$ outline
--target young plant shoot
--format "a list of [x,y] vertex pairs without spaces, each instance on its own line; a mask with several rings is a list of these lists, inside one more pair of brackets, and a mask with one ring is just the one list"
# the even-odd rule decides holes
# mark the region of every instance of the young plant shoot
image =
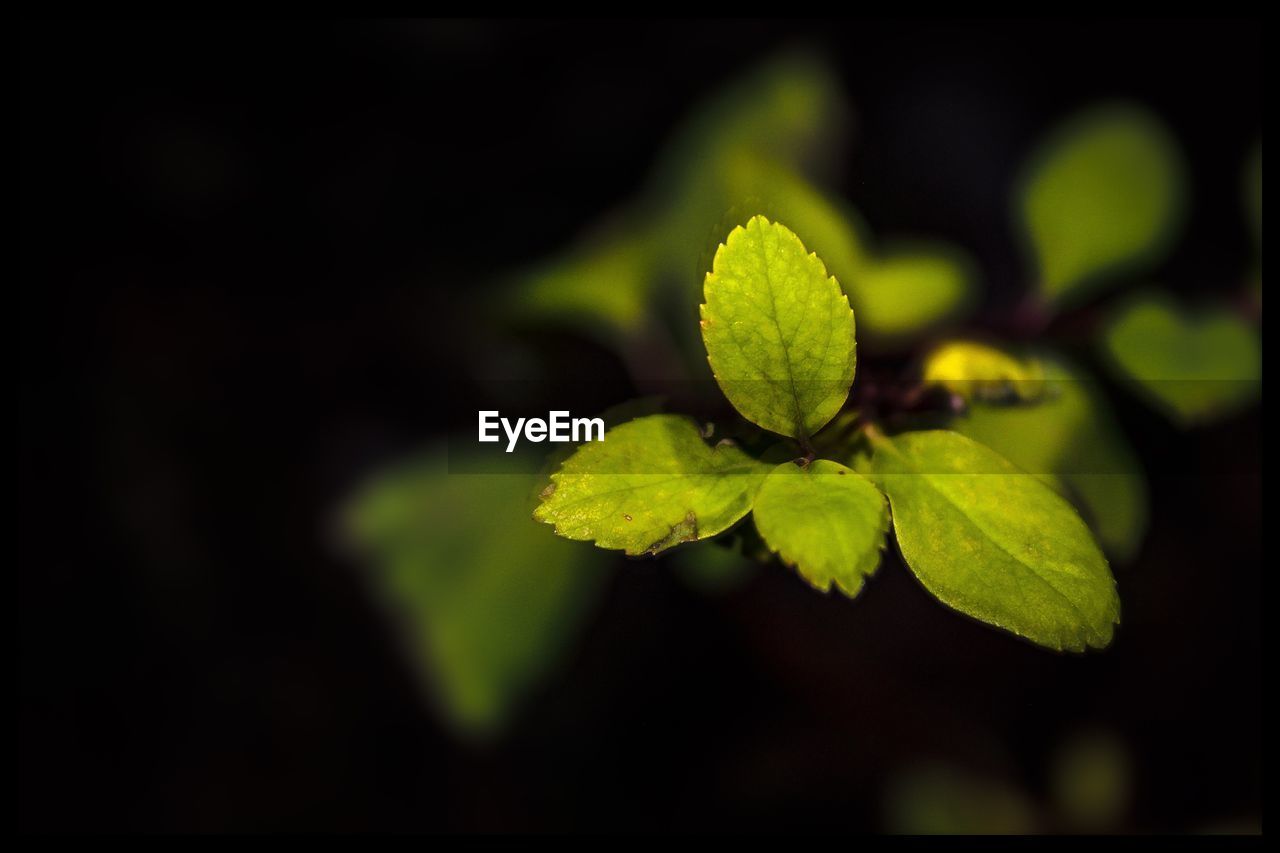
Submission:
[[[705,282],[700,324],[708,359],[720,389],[741,416],[790,443],[791,451],[756,459],[729,441],[710,446],[692,419],[666,414],[638,418],[607,431],[603,441],[584,444],[553,473],[534,515],[562,536],[635,555],[655,555],[681,544],[717,536],[750,514],[763,542],[815,589],[856,597],[877,566],[891,526],[904,561],[927,591],[953,609],[1052,649],[1077,651],[1108,646],[1121,610],[1108,560],[1074,507],[1048,482],[1015,466],[994,450],[956,431],[925,430],[889,435],[884,427],[858,415],[858,441],[833,445],[843,449],[833,458],[819,458],[820,433],[845,407],[856,371],[855,316],[841,285],[788,227],[757,215],[731,232],[718,249]],[[1040,380],[1039,366],[1011,364],[1014,379]],[[951,350],[945,358],[965,362],[964,352]],[[973,358],[994,358],[988,351],[972,350]]]

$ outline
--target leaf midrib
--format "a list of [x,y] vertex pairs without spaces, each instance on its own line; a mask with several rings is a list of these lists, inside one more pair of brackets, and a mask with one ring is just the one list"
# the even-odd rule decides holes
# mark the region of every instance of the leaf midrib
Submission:
[[795,426],[799,437],[803,442],[808,440],[807,430],[801,410],[795,383],[794,371],[791,363],[789,346],[785,339],[778,317],[776,299],[765,248],[766,231],[760,227],[759,232],[758,251],[761,259],[764,277],[770,301],[770,318],[778,334],[779,344],[782,350],[790,387]]

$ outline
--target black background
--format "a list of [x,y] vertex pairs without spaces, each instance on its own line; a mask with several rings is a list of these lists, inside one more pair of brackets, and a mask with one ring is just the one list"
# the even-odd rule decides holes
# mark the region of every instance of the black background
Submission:
[[[1132,96],[1164,116],[1185,148],[1193,175],[1193,212],[1186,238],[1158,276],[1183,293],[1231,289],[1244,279],[1250,249],[1240,203],[1240,168],[1262,125],[1259,22],[1070,22],[1034,20],[955,22],[164,24],[24,24],[21,41],[19,518],[19,824],[26,829],[256,830],[879,827],[882,785],[903,762],[936,757],[1043,795],[1051,746],[1081,725],[1118,731],[1135,757],[1135,800],[1125,828],[1181,831],[1261,815],[1261,605],[1259,415],[1182,437],[1137,404],[1119,411],[1153,480],[1153,528],[1139,560],[1117,571],[1126,621],[1106,654],[1052,656],[939,608],[892,559],[856,604],[817,598],[786,572],[767,572],[721,603],[696,597],[654,563],[622,564],[568,665],[537,695],[506,741],[477,751],[455,743],[424,704],[388,627],[326,535],[333,508],[371,466],[421,444],[442,422],[448,376],[463,370],[441,307],[504,271],[543,257],[639,188],[660,142],[699,99],[784,45],[809,44],[833,60],[858,115],[843,191],[878,229],[948,237],[976,253],[995,305],[1026,286],[1008,221],[1008,192],[1018,161],[1053,120],[1100,97]],[[555,344],[596,360],[601,380],[626,382],[618,364],[583,340]]]

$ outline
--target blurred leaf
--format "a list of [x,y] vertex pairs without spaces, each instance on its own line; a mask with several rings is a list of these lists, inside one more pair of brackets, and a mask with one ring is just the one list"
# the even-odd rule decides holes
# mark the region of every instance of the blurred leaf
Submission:
[[1129,444],[1111,415],[1110,407],[1092,379],[1057,357],[1041,356],[1046,389],[1037,402],[1029,405],[1006,405],[974,401],[951,423],[951,428],[996,451],[1022,469],[1037,476],[1075,502],[1111,556],[1127,561],[1136,553],[1146,529],[1148,514],[1148,497],[1145,477]]
[[1260,140],[1253,150],[1246,165],[1245,176],[1245,205],[1255,244],[1260,248],[1261,244],[1263,175],[1262,170],[1262,146]]
[[704,594],[711,595],[724,594],[741,586],[755,574],[758,564],[744,556],[738,548],[721,545],[719,540],[694,544],[672,552],[670,559],[672,567],[678,577],[690,587]]
[[840,282],[858,318],[861,335],[884,347],[899,344],[959,315],[970,302],[975,286],[972,263],[963,252],[944,244],[919,241],[900,242],[879,250],[873,249],[867,227],[853,208],[826,196],[795,170],[757,157],[743,155],[707,165],[688,211],[691,215],[671,220],[676,233],[663,241],[669,245],[695,237],[696,246],[685,248],[685,257],[697,254],[704,270],[726,230],[758,213],[773,222],[785,223],[823,262],[829,272]]
[[903,558],[928,591],[950,607],[1051,648],[1077,651],[1109,645],[1119,614],[1119,603],[1109,565],[1079,515],[1065,500],[1036,477],[1023,472],[991,450],[953,431],[921,431],[875,440],[874,479],[889,496],[895,532]]
[[687,285],[689,294],[695,293],[720,241],[731,228],[766,210],[749,206],[765,198],[778,202],[788,214],[811,209],[818,197],[801,177],[840,150],[847,118],[840,86],[830,69],[811,53],[787,52],[751,70],[697,106],[662,151],[645,193],[644,207],[661,236],[657,246],[666,275],[678,286]]
[[[731,216],[730,226],[739,224],[758,214],[773,222],[785,222],[796,234],[803,234],[805,245],[822,258],[829,271],[840,280],[843,273],[851,276],[868,263],[866,228],[854,211],[826,196],[796,170],[755,156],[737,156],[721,161],[711,172],[720,178],[720,184],[713,191],[720,196],[712,202],[718,214]],[[729,227],[722,227],[716,232],[707,257],[711,257]]]
[[540,269],[531,271],[512,292],[506,304],[517,316],[563,321],[590,331],[608,340],[617,335],[634,333],[643,327],[648,315],[650,301],[657,282],[651,240],[643,230],[623,231],[619,229],[601,234]]
[[971,302],[975,287],[972,261],[960,250],[947,244],[912,241],[892,244],[870,257],[853,273],[846,286],[864,338],[889,344],[899,343],[957,317]]
[[1088,733],[1075,736],[1062,745],[1053,763],[1051,774],[1053,797],[1057,809],[1076,831],[1099,832],[1112,829],[1128,809],[1132,787],[1129,757],[1123,743],[1113,735],[1102,733]]
[[1183,426],[1197,425],[1234,414],[1254,402],[1260,394],[1261,372],[1261,342],[1257,330],[1235,314],[1220,308],[1204,308],[1193,314],[1183,311],[1166,295],[1148,292],[1128,302],[1113,315],[1104,333],[1103,346],[1115,370],[1130,382],[1148,402]]
[[909,769],[899,773],[890,784],[885,804],[887,832],[914,835],[950,834],[955,835],[980,834],[1029,834],[1037,830],[1034,807],[1023,794],[1000,783],[978,778],[946,766],[934,765]]
[[1017,198],[1017,215],[1037,266],[1039,290],[1047,300],[1060,305],[1078,300],[1122,273],[1141,272],[1162,259],[1184,218],[1185,169],[1175,141],[1159,120],[1138,106],[1110,104],[1090,109],[1066,122],[1039,147],[1022,179]]
[[756,497],[753,516],[757,528],[770,548],[815,588],[826,593],[833,584],[847,596],[854,598],[878,565],[889,521],[886,499],[866,478],[838,463],[818,459],[803,468],[791,462],[780,463],[768,476]]
[[652,315],[661,289],[671,283],[686,286],[691,305],[707,265],[701,256],[709,242],[707,261],[722,235],[747,217],[731,219],[735,196],[720,169],[727,163],[752,159],[791,169],[807,168],[822,157],[823,150],[837,150],[846,118],[837,81],[823,63],[808,55],[788,52],[750,72],[698,106],[665,147],[642,195],[614,218],[617,227],[589,237],[553,261],[518,276],[513,289],[514,318],[564,322],[597,336],[630,335],[641,329]]
[[708,538],[725,530],[749,512],[756,492],[770,469],[728,443],[710,448],[691,419],[673,415],[655,415],[628,422],[607,432],[603,441],[583,444],[553,475],[534,516],[540,521],[555,525],[556,533],[568,539],[594,541],[600,548],[621,549],[631,555],[656,554],[682,543]]
[[780,165],[804,169],[823,159],[824,152],[839,150],[848,118],[839,82],[826,64],[809,52],[787,52],[746,73],[718,93],[696,106],[687,122],[679,128],[660,158],[652,184],[660,203],[698,180],[709,166],[746,154]]
[[578,633],[604,578],[599,553],[560,540],[529,518],[536,478],[522,475],[450,475],[442,448],[385,471],[359,492],[348,507],[348,530],[369,564],[368,577],[378,597],[395,618],[409,652],[419,664],[446,717],[461,734],[478,737],[494,735],[509,722],[520,701],[557,667],[570,641]]
[[855,373],[854,319],[846,298],[819,258],[809,253],[790,229],[757,216],[731,233],[714,258],[713,271],[706,276],[701,325],[710,364],[724,395],[745,418],[771,431],[805,440],[828,422],[844,404]]
[[973,341],[956,340],[943,343],[932,350],[925,358],[922,373],[923,383],[939,386],[967,400],[1035,400],[1043,395],[1045,386],[1043,366],[1038,359],[1020,359],[993,347]]
[[[613,219],[622,225],[591,236],[553,262],[523,275],[516,284],[513,317],[564,322],[611,343],[648,328],[662,306],[679,316],[699,298],[701,280],[725,234],[754,215],[786,223],[823,262],[845,289],[862,327],[871,345],[893,347],[958,315],[970,302],[974,284],[971,262],[963,253],[944,244],[912,243],[891,246],[878,253],[869,250],[867,230],[854,210],[819,191],[810,178],[842,154],[847,118],[838,82],[826,66],[809,54],[785,54],[731,83],[724,91],[700,104],[659,156],[653,175],[638,199]],[[686,347],[696,370],[705,370],[696,339],[682,326],[671,330]]]

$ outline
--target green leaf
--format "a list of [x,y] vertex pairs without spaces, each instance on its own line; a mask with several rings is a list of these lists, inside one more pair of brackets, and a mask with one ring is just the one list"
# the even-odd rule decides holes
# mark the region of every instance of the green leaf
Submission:
[[869,262],[866,227],[856,211],[823,193],[797,170],[757,156],[740,155],[723,159],[705,173],[720,180],[710,201],[719,217],[715,222],[719,227],[705,246],[704,261],[709,262],[727,230],[735,224],[743,222],[758,214],[773,222],[785,222],[795,233],[804,234],[806,246],[821,257],[829,272],[841,281]]
[[569,539],[594,541],[600,548],[621,549],[631,555],[656,554],[682,543],[708,538],[726,530],[750,511],[755,494],[770,469],[730,444],[708,445],[691,419],[672,415],[655,415],[636,419],[608,431],[602,441],[583,444],[552,476],[534,516],[537,520],[554,525],[558,534]]
[[924,383],[942,387],[966,400],[1036,400],[1044,393],[1044,369],[1038,359],[1021,359],[988,345],[972,341],[956,340],[938,345],[925,357],[922,373]]
[[1235,314],[1220,308],[1204,308],[1193,314],[1183,311],[1169,296],[1149,292],[1123,305],[1109,321],[1103,337],[1104,349],[1114,369],[1133,384],[1137,391],[1152,405],[1183,426],[1193,426],[1228,416],[1252,404],[1260,396],[1261,370],[1261,343],[1257,330]]
[[701,310],[703,338],[714,375],[730,402],[749,420],[776,433],[806,440],[828,422],[845,403],[855,370],[854,318],[846,297],[817,257],[807,252],[798,237],[787,228],[756,215],[743,227],[735,228],[718,251],[704,285],[705,303]]
[[537,478],[524,475],[451,475],[442,448],[388,469],[359,491],[346,509],[347,530],[368,566],[367,578],[376,596],[395,620],[405,646],[446,718],[460,734],[475,737],[494,736],[508,723],[522,700],[560,665],[564,651],[579,632],[605,578],[600,553],[560,540],[528,517]]
[[1057,357],[1045,355],[1038,357],[1044,372],[1044,392],[1034,404],[1000,404],[974,400],[951,424],[951,428],[989,447],[1029,473],[1035,474],[1075,503],[1110,555],[1124,561],[1133,557],[1141,543],[1148,519],[1148,497],[1145,477],[1133,451],[1111,415],[1109,404],[1091,377]]
[[735,542],[728,546],[722,544],[722,538],[711,542],[699,543],[671,552],[670,563],[676,575],[691,588],[706,595],[722,595],[742,587],[756,574],[758,563],[744,556]]
[[861,336],[882,347],[895,347],[957,315],[969,304],[975,283],[972,263],[962,252],[945,244],[916,241],[896,242],[876,251],[872,246],[869,230],[859,215],[848,205],[826,195],[795,170],[758,157],[742,155],[707,164],[700,175],[699,215],[671,220],[674,233],[663,239],[668,246],[692,235],[706,235],[699,256],[704,269],[727,228],[757,213],[774,222],[785,222],[795,233],[804,235],[804,244],[821,258],[828,271],[840,282],[857,317]]
[[1162,259],[1184,218],[1184,166],[1175,141],[1157,118],[1135,106],[1109,103],[1078,115],[1056,130],[1031,159],[1017,195],[1017,216],[1037,266],[1039,290],[1049,301],[1060,305],[1079,300],[1116,275],[1142,271]]
[[617,229],[603,232],[574,248],[565,255],[519,277],[505,304],[512,315],[523,321],[530,318],[579,326],[609,340],[619,335],[635,333],[644,326],[657,280],[654,267],[652,242],[644,229],[623,230]]
[[1110,569],[1087,527],[1070,504],[1036,477],[1021,471],[995,452],[957,433],[946,431],[923,431],[877,440],[873,461],[874,479],[889,497],[896,536],[903,558],[928,591],[952,608],[1051,648],[1074,650],[1108,645],[1119,617],[1119,603]]
[[877,567],[888,524],[888,509],[884,496],[865,478],[835,461],[815,460],[804,469],[792,462],[781,463],[769,474],[756,497],[753,518],[764,541],[789,565],[794,566],[805,580],[820,591],[827,592],[833,584],[847,596],[854,597]]
[[745,153],[797,169],[828,159],[824,153],[839,151],[847,120],[847,110],[838,80],[830,68],[807,52],[782,53],[739,77],[721,91],[699,103],[663,151],[654,175],[652,191],[667,197],[698,181],[709,166]]
[[899,343],[957,317],[970,302],[974,289],[973,264],[960,250],[945,244],[913,241],[891,244],[873,255],[846,279],[833,265],[832,270],[843,283],[857,315],[860,333],[873,343],[888,345]]

